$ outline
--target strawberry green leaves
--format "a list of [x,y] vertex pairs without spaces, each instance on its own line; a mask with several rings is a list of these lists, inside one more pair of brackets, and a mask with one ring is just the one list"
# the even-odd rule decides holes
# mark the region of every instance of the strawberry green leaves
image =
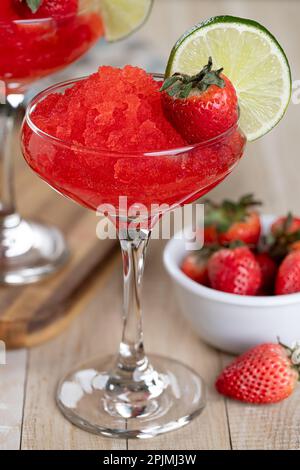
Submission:
[[225,88],[225,82],[220,75],[223,71],[223,67],[217,70],[212,70],[213,62],[211,57],[209,57],[208,64],[204,66],[200,72],[195,75],[190,76],[185,74],[180,74],[176,73],[170,77],[165,80],[160,90],[161,91],[166,91],[170,97],[176,97],[184,99],[188,97],[193,89],[197,90],[201,93],[205,92],[211,85],[215,85],[221,88]]
[[246,194],[240,198],[237,202],[226,199],[220,204],[216,204],[209,200],[205,200],[206,204],[205,225],[208,226],[215,225],[219,233],[224,233],[236,222],[242,222],[246,220],[248,215],[251,208],[261,205],[261,201],[256,200],[252,194]]

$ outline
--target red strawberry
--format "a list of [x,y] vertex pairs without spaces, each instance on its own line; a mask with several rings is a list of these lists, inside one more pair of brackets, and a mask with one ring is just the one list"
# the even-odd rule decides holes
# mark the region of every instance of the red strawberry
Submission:
[[299,240],[295,242],[290,245],[290,250],[292,251],[296,251],[300,250],[300,240]]
[[290,212],[287,216],[279,218],[272,224],[270,234],[266,237],[266,241],[269,247],[268,249],[272,257],[278,261],[280,261],[288,254],[291,249],[295,250],[297,246],[300,246],[296,242],[300,241],[300,218],[296,217],[295,218]]
[[261,231],[261,227],[260,218],[257,212],[253,211],[246,216],[244,221],[238,222],[234,222],[230,228],[225,232],[219,234],[219,240],[222,244],[231,242],[237,240],[243,241],[244,243],[249,244],[255,245],[258,243]]
[[166,79],[161,89],[162,93],[162,102],[167,117],[184,139],[190,144],[197,143],[213,138],[223,133],[237,123],[238,117],[238,101],[235,89],[229,79],[221,73],[223,69],[212,71],[212,60],[210,56],[208,64],[197,74],[193,76],[181,74],[175,74],[171,77]]
[[277,266],[275,262],[272,258],[268,253],[257,253],[255,256],[256,260],[260,266],[261,272],[262,277],[261,284],[258,294],[261,295],[268,295],[273,291],[274,283],[276,276],[277,270]]
[[299,378],[299,346],[292,350],[280,344],[267,343],[254,347],[233,361],[230,365],[225,368],[216,381],[216,388],[218,392],[233,399],[239,400],[244,402],[260,404],[276,403],[290,396],[294,389]]
[[243,196],[236,202],[229,200],[224,200],[221,204],[217,204],[207,201],[205,208],[205,230],[214,228],[218,235],[217,236],[218,242],[223,245],[227,245],[234,241],[241,241],[247,244],[256,246],[259,240],[261,232],[261,227],[260,218],[257,212],[251,209],[256,205],[260,205],[260,202],[255,200],[252,194],[248,194]]
[[272,224],[271,228],[271,232],[275,235],[284,233],[287,234],[296,233],[294,232],[300,231],[300,218],[296,217],[294,217],[290,212],[288,215],[284,217],[280,217]]
[[295,293],[300,292],[300,251],[295,250],[297,251],[293,251],[284,259],[279,268],[276,280],[275,289],[275,295],[281,295]]
[[181,269],[185,274],[193,280],[203,285],[207,286],[209,285],[207,265],[207,257],[202,255],[198,253],[196,254],[189,254],[184,260],[182,264]]
[[207,226],[209,227],[204,227],[204,234],[203,232],[203,228],[199,228],[198,227],[196,236],[199,241],[202,241],[202,235],[204,235],[204,239],[203,240],[205,245],[217,244],[218,242],[218,236],[216,228],[213,226]]
[[213,254],[208,263],[208,274],[211,285],[211,287],[217,290],[240,295],[255,295],[258,291],[261,284],[261,270],[253,254],[247,246],[239,246],[235,248],[222,249],[214,254]]
[[66,0],[62,1],[54,0],[42,0],[38,3],[30,0],[13,0],[16,11],[24,18],[28,19],[35,18],[45,18],[49,17],[57,19],[63,19],[67,17],[76,15],[78,10],[78,0]]

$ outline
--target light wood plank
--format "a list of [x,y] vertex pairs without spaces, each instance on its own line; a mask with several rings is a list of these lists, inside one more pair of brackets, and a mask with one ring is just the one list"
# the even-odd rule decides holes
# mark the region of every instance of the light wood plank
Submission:
[[18,450],[20,447],[23,411],[24,393],[26,372],[27,350],[21,350],[7,353],[6,358],[6,364],[0,364],[0,450]]
[[290,398],[279,404],[262,406],[247,405],[231,401],[227,403],[228,409],[230,431],[234,450],[300,450],[300,391],[299,387]]

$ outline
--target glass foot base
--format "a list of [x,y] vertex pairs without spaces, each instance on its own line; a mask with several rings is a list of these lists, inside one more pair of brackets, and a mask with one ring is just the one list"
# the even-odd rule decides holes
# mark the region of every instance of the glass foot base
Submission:
[[[165,386],[161,394],[150,399],[146,397],[142,400],[143,405],[136,417],[124,418],[124,407],[126,408],[126,395],[119,395],[119,400],[112,399],[107,390],[107,385],[110,377],[108,372],[114,368],[116,358],[112,356],[91,360],[74,370],[63,379],[59,385],[56,398],[58,406],[67,419],[77,426],[87,431],[108,437],[121,438],[149,438],[178,429],[186,425],[193,419],[199,415],[205,406],[205,387],[201,378],[191,369],[177,361],[160,356],[150,355],[149,360],[153,367],[158,373]],[[118,410],[117,401],[120,401],[120,414]],[[127,403],[129,409],[131,403]],[[124,396],[125,401],[121,403]]]
[[36,222],[28,221],[21,219],[16,215],[5,219],[5,225],[0,226],[0,284],[21,285],[38,281],[53,273],[64,265],[68,258],[68,250],[64,238],[58,229],[54,227],[40,224]]

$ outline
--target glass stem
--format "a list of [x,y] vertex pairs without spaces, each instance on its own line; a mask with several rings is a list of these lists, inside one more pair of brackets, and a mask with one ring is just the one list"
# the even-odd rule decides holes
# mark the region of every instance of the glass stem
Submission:
[[14,178],[13,151],[13,144],[16,134],[21,106],[24,100],[24,95],[18,95],[8,95],[6,104],[0,105],[1,132],[0,137],[0,177],[1,181],[0,190],[0,224],[5,227],[9,228],[15,226],[19,223],[20,219],[16,212]]
[[150,231],[144,230],[133,230],[128,237],[120,237],[123,261],[124,283],[124,304],[123,317],[124,321],[122,338],[115,366],[110,372],[106,384],[106,409],[110,414],[127,418],[137,417],[156,409],[155,399],[160,396],[167,385],[164,376],[153,368],[144,351],[141,307],[140,302],[140,295],[142,279],[144,269],[146,249],[150,238]]
[[133,239],[120,239],[122,253],[123,265],[124,291],[123,320],[124,321],[122,339],[119,350],[119,367],[128,370],[132,370],[142,365],[145,361],[145,356],[143,340],[142,315],[140,299],[141,286],[144,269],[146,252],[150,237],[150,231],[136,231],[134,235]]

